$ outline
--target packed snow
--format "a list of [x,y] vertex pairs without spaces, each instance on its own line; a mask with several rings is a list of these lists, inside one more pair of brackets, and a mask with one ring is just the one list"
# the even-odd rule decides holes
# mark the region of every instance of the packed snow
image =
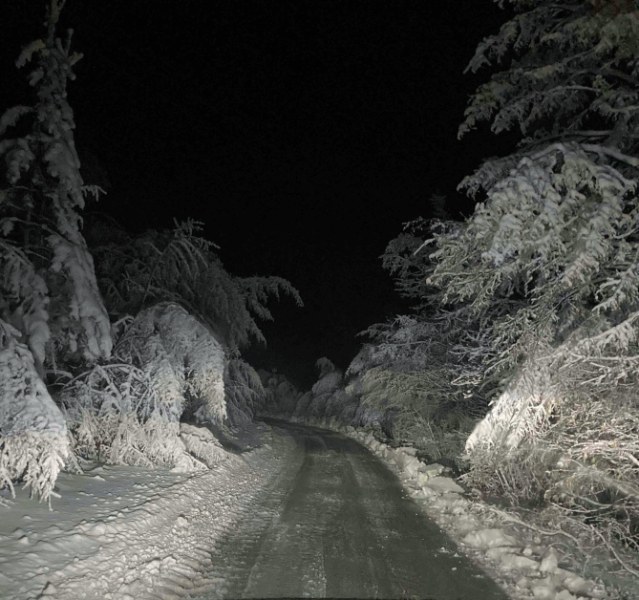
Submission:
[[499,583],[513,600],[578,600],[601,599],[613,600],[611,593],[599,582],[590,580],[565,568],[565,564],[552,542],[552,537],[528,527],[524,523],[514,524],[510,515],[501,513],[485,503],[472,499],[460,485],[451,477],[448,469],[440,464],[426,464],[417,459],[415,449],[410,447],[394,448],[379,440],[369,431],[341,425],[335,420],[321,420],[305,419],[306,423],[340,432],[362,443],[396,473],[409,493],[429,517],[435,521],[459,546],[469,558],[477,563]]

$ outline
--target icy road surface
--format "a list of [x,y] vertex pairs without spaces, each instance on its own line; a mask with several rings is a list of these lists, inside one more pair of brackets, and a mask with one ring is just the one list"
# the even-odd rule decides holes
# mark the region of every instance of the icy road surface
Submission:
[[454,543],[420,512],[419,507],[407,496],[397,478],[373,455],[357,442],[328,431],[293,425],[275,424],[276,430],[295,438],[297,450],[255,502],[247,506],[234,531],[216,542],[212,558],[215,589],[199,599],[229,598],[308,597],[315,598],[388,598],[448,600],[490,600],[508,598],[500,588],[481,571],[458,553]]

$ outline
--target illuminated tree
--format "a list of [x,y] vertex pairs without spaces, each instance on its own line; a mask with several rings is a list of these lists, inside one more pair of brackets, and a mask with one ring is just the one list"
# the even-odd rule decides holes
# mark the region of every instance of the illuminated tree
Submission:
[[607,544],[616,539],[636,546],[633,529],[639,510],[636,425],[639,411],[635,390],[639,365],[639,204],[637,200],[639,100],[639,20],[634,2],[510,0],[515,15],[493,36],[481,42],[468,68],[474,71],[489,65],[497,70],[472,96],[460,136],[486,121],[495,133],[520,131],[521,137],[516,149],[506,157],[488,160],[460,186],[481,201],[463,227],[434,234],[431,245],[421,248],[436,265],[428,274],[428,282],[438,288],[442,305],[456,308],[479,327],[477,352],[485,352],[484,377],[498,375],[503,381],[502,392],[493,399],[492,408],[465,444],[473,466],[468,481],[492,493],[509,495],[510,499],[554,503],[569,515],[573,509],[593,523],[604,523]]

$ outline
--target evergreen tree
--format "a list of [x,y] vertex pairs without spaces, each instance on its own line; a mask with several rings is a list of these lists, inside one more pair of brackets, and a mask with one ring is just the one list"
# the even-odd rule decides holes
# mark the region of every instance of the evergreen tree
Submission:
[[[46,36],[33,42],[23,49],[17,63],[20,68],[30,62],[35,64],[28,81],[35,91],[35,103],[31,106],[18,106],[7,111],[0,120],[0,133],[5,136],[0,143],[0,154],[5,159],[7,187],[2,192],[0,207],[3,278],[0,317],[21,332],[23,342],[28,344],[40,372],[45,361],[52,365],[61,356],[92,360],[108,356],[111,350],[110,325],[95,279],[93,260],[82,235],[80,211],[84,208],[86,191],[79,171],[80,166],[73,135],[75,124],[67,96],[67,82],[74,78],[73,66],[82,56],[71,51],[71,33],[63,40],[56,36],[56,28],[64,0],[51,0],[48,4]],[[8,132],[26,133],[10,138]]]
[[93,263],[80,229],[85,190],[79,171],[80,165],[74,142],[73,112],[67,100],[67,81],[73,78],[73,66],[81,56],[71,51],[71,33],[64,40],[56,36],[56,28],[65,0],[49,0],[45,36],[24,48],[17,62],[18,67],[33,63],[29,81],[35,92],[35,102],[30,106],[19,106],[6,111],[0,119],[0,155],[4,159],[6,187],[0,191],[0,436],[0,487],[21,478],[42,498],[48,498],[69,450],[65,420],[51,398],[44,383],[45,368],[55,368],[59,361],[84,361],[108,357],[111,351],[110,325],[96,282]]
[[430,244],[420,248],[435,263],[427,274],[428,283],[438,288],[441,305],[462,315],[477,333],[473,352],[485,355],[481,378],[496,377],[500,383],[489,414],[479,423],[465,445],[473,465],[468,481],[478,487],[519,501],[551,503],[566,517],[576,513],[607,531],[598,537],[610,545],[621,539],[627,548],[637,544],[634,528],[639,509],[636,427],[639,405],[633,390],[638,382],[639,258],[639,203],[637,199],[639,100],[639,21],[633,1],[509,0],[515,15],[493,36],[481,42],[469,67],[473,72],[487,65],[497,70],[472,96],[460,136],[486,121],[495,133],[520,131],[520,142],[510,155],[485,161],[460,187],[480,200],[473,214],[461,227],[434,232]]
[[435,418],[438,428],[444,428],[446,397],[483,416],[466,441],[466,456],[471,461],[466,483],[494,495],[505,495],[514,502],[541,503],[548,508],[547,519],[570,522],[575,531],[583,531],[585,520],[599,529],[590,536],[613,547],[616,558],[636,575],[636,557],[625,552],[637,546],[636,522],[639,517],[637,420],[639,415],[636,387],[639,381],[639,203],[637,199],[639,100],[639,22],[635,2],[603,0],[501,0],[500,5],[510,4],[511,16],[498,33],[481,42],[468,68],[474,72],[488,65],[495,71],[472,97],[459,132],[461,136],[487,122],[495,133],[519,133],[519,142],[508,156],[488,159],[459,186],[478,201],[474,212],[464,223],[417,220],[388,246],[383,263],[397,279],[399,292],[416,301],[416,317],[399,319],[393,325],[374,328],[374,345],[365,352],[362,393],[385,398],[402,396],[398,410]]
[[[471,318],[482,323],[490,369],[501,368],[507,373],[521,373],[520,364],[529,360],[535,370],[576,352],[589,357],[631,355],[636,339],[635,322],[639,316],[639,249],[637,231],[639,209],[636,196],[637,148],[639,53],[639,22],[630,3],[566,2],[512,0],[516,14],[496,35],[481,42],[469,67],[473,70],[495,63],[503,67],[473,95],[459,134],[464,134],[480,122],[489,120],[495,133],[518,128],[523,136],[515,152],[504,158],[488,160],[461,184],[471,194],[486,194],[465,226],[452,235],[447,232],[433,236],[436,249],[432,257],[437,263],[428,281],[440,289],[444,303],[463,306]],[[512,436],[512,423],[504,425],[511,444],[517,445],[522,436]],[[606,367],[606,376],[616,380],[614,368]],[[528,419],[526,429],[534,429],[537,418]],[[550,386],[549,380],[534,385]],[[520,417],[528,411],[515,410]]]

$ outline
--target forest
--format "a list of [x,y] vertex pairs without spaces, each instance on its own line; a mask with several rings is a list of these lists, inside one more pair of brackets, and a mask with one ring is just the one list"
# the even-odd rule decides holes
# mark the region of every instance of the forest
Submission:
[[3,181],[0,197],[0,488],[27,485],[34,496],[51,503],[60,470],[81,470],[85,461],[204,470],[216,463],[220,445],[207,433],[240,428],[261,416],[365,428],[394,443],[412,446],[429,459],[449,465],[469,490],[558,535],[570,553],[608,552],[615,569],[639,576],[639,200],[639,21],[633,0],[500,0],[509,15],[498,32],[480,42],[467,70],[484,78],[469,102],[457,134],[465,138],[481,127],[514,140],[509,154],[487,158],[459,184],[458,193],[474,199],[474,212],[462,221],[447,213],[447,199],[435,194],[423,203],[429,218],[415,218],[387,245],[381,264],[413,309],[363,331],[367,340],[344,373],[326,357],[317,361],[318,379],[311,390],[301,393],[282,374],[256,370],[242,358],[242,350],[263,339],[258,322],[273,319],[267,303],[282,296],[303,304],[294,284],[275,276],[236,277],[224,269],[217,246],[203,236],[199,217],[135,235],[108,219],[84,215],[86,205],[101,195],[101,188],[83,179],[74,136],[74,114],[66,93],[81,55],[73,51],[72,36],[57,27],[64,0],[49,0],[43,37],[25,46],[16,61],[32,88],[32,98],[5,111],[0,120]]

